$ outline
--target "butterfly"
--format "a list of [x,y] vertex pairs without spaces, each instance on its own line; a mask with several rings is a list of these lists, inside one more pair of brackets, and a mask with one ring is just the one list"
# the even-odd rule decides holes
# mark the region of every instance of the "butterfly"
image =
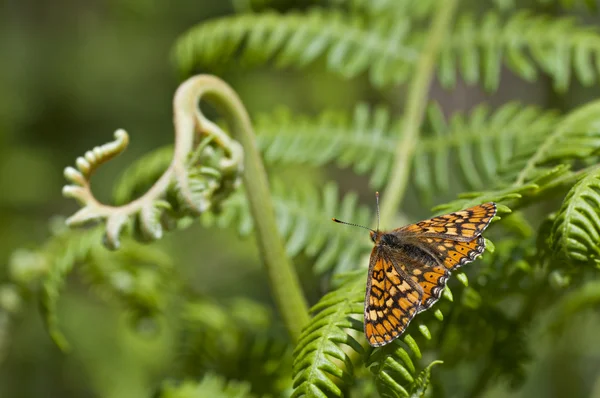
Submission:
[[[379,347],[387,344],[399,337],[405,330],[415,315],[430,308],[440,297],[451,272],[463,265],[472,261],[485,251],[485,241],[481,234],[485,230],[496,213],[496,203],[488,202],[471,208],[425,220],[386,232],[365,227],[360,225],[344,222],[334,218],[335,222],[361,227],[369,230],[371,239],[374,244],[370,257],[364,311],[364,331],[370,346]],[[377,217],[379,226],[379,195],[377,194]]]

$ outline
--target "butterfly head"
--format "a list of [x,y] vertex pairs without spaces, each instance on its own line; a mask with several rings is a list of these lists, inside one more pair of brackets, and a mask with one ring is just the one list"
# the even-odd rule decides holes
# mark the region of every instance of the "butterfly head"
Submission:
[[382,234],[380,231],[370,230],[370,237],[373,242],[373,243],[377,243],[380,239]]

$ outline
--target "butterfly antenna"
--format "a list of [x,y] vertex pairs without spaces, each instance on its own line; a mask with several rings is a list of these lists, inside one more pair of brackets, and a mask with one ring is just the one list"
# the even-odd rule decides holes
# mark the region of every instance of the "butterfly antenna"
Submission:
[[337,223],[344,224],[361,228],[368,230],[372,232],[377,232],[373,230],[372,229],[362,225],[346,222],[340,220],[335,218],[332,218],[333,221]]
[[377,231],[379,231],[380,221],[380,217],[379,200],[379,193],[377,190],[376,195],[376,204],[377,222]]

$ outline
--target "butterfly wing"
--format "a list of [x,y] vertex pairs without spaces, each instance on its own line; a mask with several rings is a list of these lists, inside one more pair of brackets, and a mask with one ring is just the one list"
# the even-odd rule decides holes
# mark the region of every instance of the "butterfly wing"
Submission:
[[401,335],[415,315],[431,307],[440,298],[451,271],[473,260],[485,250],[485,242],[481,234],[487,227],[496,213],[496,204],[489,202],[457,212],[426,220],[397,229],[391,232],[397,239],[394,245],[377,244],[371,253],[365,307],[365,333],[370,344],[376,347],[385,345]]
[[408,256],[403,255],[405,263],[407,264],[410,277],[419,286],[422,293],[421,302],[417,311],[419,313],[424,311],[431,307],[440,298],[447,281],[450,275],[450,271],[425,252],[419,250],[415,247],[407,250]]
[[406,250],[413,262],[409,267],[412,279],[419,284],[423,292],[422,301],[417,312],[424,311],[431,307],[440,297],[451,271],[476,259],[485,249],[485,240],[480,234],[485,230],[496,213],[496,207],[495,203],[490,202],[457,212],[437,217],[398,229],[392,232],[410,244]]
[[394,230],[394,232],[405,234],[443,238],[449,239],[455,241],[469,242],[475,239],[485,230],[496,213],[496,204],[492,202],[488,202],[474,207],[425,220]]
[[377,347],[387,344],[401,335],[418,311],[423,294],[419,286],[406,272],[406,266],[400,255],[394,255],[383,246],[378,245],[372,249],[365,302],[365,311],[364,315],[366,336],[371,346]]

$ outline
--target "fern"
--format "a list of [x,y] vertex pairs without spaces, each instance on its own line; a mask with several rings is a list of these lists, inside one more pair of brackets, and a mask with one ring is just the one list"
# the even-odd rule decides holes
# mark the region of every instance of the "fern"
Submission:
[[182,315],[183,332],[179,348],[180,353],[178,361],[182,373],[188,377],[217,372],[231,380],[243,380],[249,383],[253,392],[259,395],[276,392],[282,392],[290,388],[291,350],[288,341],[281,336],[281,332],[272,318],[270,310],[255,302],[245,299],[233,299],[222,305],[206,299],[194,299],[185,304]]
[[[543,112],[538,107],[509,103],[492,113],[484,104],[476,108],[468,115],[456,114],[446,122],[438,106],[430,106],[427,122],[429,130],[424,132],[416,150],[414,164],[415,174],[414,181],[424,197],[435,193],[434,187],[441,192],[449,191],[449,182],[459,169],[465,188],[475,189],[484,187],[496,178],[499,169],[505,167],[516,151],[530,144],[531,137],[542,139],[550,133],[559,119],[553,112]],[[341,167],[352,166],[354,171],[359,174],[370,173],[372,187],[380,189],[389,178],[394,149],[401,136],[401,120],[391,121],[389,112],[384,107],[378,107],[371,111],[365,104],[357,105],[351,121],[344,114],[327,112],[314,120],[300,117],[292,117],[289,112],[279,111],[272,115],[263,115],[257,119],[258,140],[266,161],[273,164],[302,163],[318,166],[334,161]],[[458,164],[449,161],[454,158],[459,159]],[[527,136],[522,133],[527,128]]]
[[234,16],[203,24],[191,30],[178,41],[175,51],[175,58],[182,74],[186,75],[200,66],[209,67],[220,67],[243,47],[242,60],[248,64],[260,64],[273,60],[278,67],[295,66],[306,66],[321,56],[326,56],[329,69],[349,79],[368,70],[370,78],[375,85],[382,86],[391,82],[404,82],[407,78],[411,68],[419,53],[413,41],[408,39],[410,21],[404,17],[394,20],[383,20],[369,27],[358,17],[351,17],[340,12],[315,9],[306,14],[292,13],[284,15],[269,13]]
[[578,26],[572,18],[551,18],[520,12],[511,16],[504,22],[497,13],[490,12],[482,18],[473,16],[464,16],[458,21],[452,44],[444,48],[441,54],[439,74],[440,81],[447,87],[455,86],[456,80],[455,69],[460,68],[463,79],[470,84],[482,81],[485,88],[490,91],[495,91],[499,83],[499,74],[503,63],[521,78],[530,81],[537,80],[539,69],[552,77],[556,91],[564,91],[569,87],[571,75],[574,71],[579,81],[585,85],[592,85],[596,80],[596,66],[599,61],[598,56],[600,49],[600,35],[595,31],[588,28]]
[[[69,274],[79,263],[83,280],[101,297],[119,302],[137,322],[166,314],[177,345],[177,368],[156,395],[167,398],[273,396],[314,397],[366,396],[423,397],[433,385],[433,395],[484,396],[490,383],[501,379],[514,389],[525,380],[532,353],[528,338],[534,316],[551,308],[553,320],[540,319],[542,328],[558,331],[574,313],[599,303],[597,269],[600,264],[600,183],[598,163],[600,151],[600,101],[591,102],[564,115],[513,101],[493,109],[483,105],[447,116],[439,105],[427,107],[434,73],[444,87],[454,87],[460,80],[495,92],[504,67],[529,83],[548,75],[556,92],[565,92],[576,81],[586,86],[596,83],[600,62],[600,33],[579,19],[538,15],[533,8],[551,1],[520,3],[510,0],[464,5],[464,13],[455,18],[456,0],[323,0],[297,3],[237,0],[236,9],[249,12],[204,22],[182,36],[174,49],[175,62],[183,75],[200,68],[217,70],[262,65],[299,69],[324,65],[330,72],[347,79],[367,77],[378,95],[398,92],[396,85],[406,83],[405,112],[399,117],[387,106],[358,105],[352,115],[327,109],[316,117],[297,116],[294,111],[280,111],[257,118],[259,147],[271,176],[269,188],[246,111],[231,88],[213,77],[199,76],[184,82],[175,97],[176,142],[142,158],[124,173],[114,190],[115,207],[99,203],[91,193],[90,180],[95,168],[124,150],[129,136],[119,129],[114,141],[86,153],[64,174],[72,182],[63,192],[87,205],[70,221],[77,223],[98,219],[106,221],[107,241],[114,249],[124,242],[119,251],[110,253],[99,245],[102,228],[57,232],[38,250],[16,251],[10,261],[10,282],[0,286],[0,347],[8,341],[3,335],[22,302],[41,285],[42,310],[51,336],[64,349],[68,342],[58,329],[58,299]],[[353,193],[343,193],[337,184],[317,178],[290,178],[280,166],[309,166],[320,170],[331,163],[369,177],[372,188],[387,190],[381,212],[386,223],[405,208],[425,210],[424,202],[441,202],[440,194],[457,195],[456,200],[438,205],[434,210],[445,213],[488,201],[498,202],[498,223],[486,233],[487,250],[482,260],[451,278],[463,284],[443,290],[446,301],[418,316],[401,339],[374,350],[363,339],[365,268],[359,269],[370,246],[364,229],[340,228],[328,220],[333,216],[366,226],[376,217]],[[283,326],[265,305],[232,295],[222,302],[194,295],[186,281],[178,281],[172,260],[162,251],[135,242],[132,237],[149,243],[162,237],[164,230],[188,225],[200,215],[205,226],[234,226],[242,236],[254,233]],[[290,257],[308,260],[327,293],[312,308],[311,320]],[[205,99],[225,118],[232,136],[206,118],[197,104]],[[590,2],[557,0],[551,6],[570,9]],[[450,392],[461,374],[469,374],[469,386]],[[199,89],[182,105],[181,99],[191,86]],[[418,204],[404,193],[418,189]],[[559,210],[550,200],[565,197]],[[243,178],[244,190],[233,192]]]
[[[400,342],[396,340],[396,342],[379,350],[373,350],[372,354],[368,360],[367,365],[374,376],[377,389],[382,397],[422,397],[424,396],[430,381],[431,369],[434,365],[442,363],[441,361],[434,361],[424,368],[420,373],[415,375],[416,369],[408,353],[404,348],[400,346]],[[402,339],[406,342],[410,342],[414,353],[417,358],[421,358],[421,353],[410,335],[405,335]],[[401,384],[406,384],[406,387]]]
[[147,247],[132,241],[127,241],[125,247],[117,252],[110,252],[106,248],[97,245],[91,247],[83,268],[83,277],[89,284],[94,292],[105,299],[118,300],[130,312],[130,316],[135,324],[147,323],[152,320],[166,308],[168,294],[172,288],[173,274],[173,266],[171,258],[158,248]]
[[11,334],[11,329],[15,318],[23,304],[24,300],[16,285],[6,283],[0,286],[0,363],[4,362],[4,360],[8,352]]
[[[286,250],[291,257],[303,252],[315,259],[313,270],[319,274],[334,269],[337,273],[355,268],[354,259],[371,247],[364,231],[351,228],[341,228],[329,220],[334,216],[365,225],[370,221],[370,212],[365,206],[358,206],[358,197],[354,194],[348,194],[340,200],[337,186],[333,183],[326,184],[321,193],[310,185],[300,185],[291,190],[280,181],[273,184],[274,201],[279,231],[286,241]],[[254,228],[249,209],[242,193],[230,197],[218,217],[208,214],[204,217],[205,225],[209,226],[215,223],[223,227],[235,223],[241,236],[249,234]]]
[[[304,66],[326,54],[328,69],[347,78],[353,77],[368,70],[371,82],[377,87],[405,82],[420,51],[421,33],[418,29],[412,29],[411,14],[402,13],[393,18],[378,18],[376,23],[366,25],[340,12],[316,9],[304,14],[248,14],[202,24],[189,32],[179,41],[175,53],[176,61],[184,75],[199,67],[219,67],[242,48],[244,61],[249,64],[262,64],[274,59],[277,66]],[[486,90],[495,91],[499,83],[499,74],[503,63],[524,80],[534,81],[541,70],[551,76],[558,91],[565,91],[569,86],[572,70],[583,85],[592,85],[596,79],[597,56],[600,52],[600,35],[591,29],[579,26],[572,18],[550,19],[523,11],[510,16],[505,22],[498,13],[490,12],[483,17],[463,16],[457,23],[451,44],[441,50],[439,66],[439,79],[445,87],[453,87],[456,83],[456,70],[460,69],[463,79],[472,84],[482,81]],[[381,9],[388,11],[388,4],[380,3]]]
[[[430,367],[439,362],[434,361],[427,366],[417,375],[415,366],[407,351],[398,340],[385,348],[365,351],[356,338],[355,332],[363,333],[362,317],[363,313],[365,286],[364,270],[338,276],[338,288],[325,295],[311,310],[315,315],[310,324],[305,328],[294,352],[294,392],[291,397],[332,397],[345,395],[339,384],[347,387],[353,384],[356,376],[351,356],[366,357],[366,363],[375,379],[378,390],[385,396],[405,397],[412,396],[420,396],[428,386]],[[421,353],[417,344],[409,334],[405,334],[402,339],[417,358],[421,358]]]
[[600,247],[598,243],[600,239],[600,173],[599,169],[593,169],[582,178],[568,193],[555,219],[552,231],[552,246],[556,255],[568,263],[573,265],[591,263],[599,266]]
[[[537,0],[536,2],[541,5],[559,5],[564,8],[567,9],[588,8],[590,10],[597,10],[597,3],[593,0]],[[516,8],[518,2],[514,0],[495,0],[496,5],[501,9],[509,9]]]
[[54,341],[61,349],[66,350],[69,348],[69,344],[59,328],[58,323],[57,305],[60,296],[60,292],[66,280],[67,275],[73,268],[76,263],[84,261],[88,254],[90,249],[97,243],[102,233],[101,228],[94,228],[83,233],[79,232],[71,232],[58,237],[54,240],[50,241],[42,253],[46,261],[49,266],[47,275],[44,279],[41,301],[42,311],[48,332]]
[[131,201],[145,193],[150,186],[159,178],[168,167],[172,160],[173,154],[173,146],[169,145],[153,151],[140,158],[126,169],[117,180],[113,193],[113,197],[115,204],[120,205]]
[[436,4],[435,0],[426,0],[416,3],[408,0],[379,0],[375,1],[363,0],[323,0],[322,2],[326,4],[337,5],[342,7],[346,7],[352,12],[359,14],[366,14],[370,17],[375,18],[391,18],[402,17],[407,15],[416,18],[423,18],[430,15],[435,8]]
[[196,382],[188,380],[182,383],[166,382],[163,384],[159,398],[202,398],[206,397],[223,398],[250,398],[254,396],[249,393],[250,387],[248,383],[227,381],[218,375],[212,374],[206,374],[200,382]]
[[[157,249],[147,249],[130,242],[125,250],[117,253],[108,253],[105,248],[98,247],[103,230],[97,227],[83,231],[72,231],[58,230],[52,238],[39,250],[31,252],[22,249],[15,252],[12,257],[11,262],[15,282],[22,286],[30,286],[41,282],[42,287],[40,301],[42,311],[48,332],[57,345],[64,350],[70,349],[67,340],[59,328],[58,309],[58,301],[68,275],[77,264],[86,264],[84,277],[92,284],[99,295],[105,298],[119,298],[131,313],[134,319],[138,321],[159,313],[164,305],[163,296],[166,291],[162,283],[166,278],[170,262],[164,253]],[[150,264],[158,265],[151,269]]]
[[587,309],[596,308],[600,302],[600,283],[597,279],[583,284],[584,285],[570,291],[558,301],[554,307],[553,316],[550,326],[550,328],[556,336],[559,331],[568,325],[570,320],[573,315]]
[[293,372],[294,376],[294,392],[291,397],[318,397],[343,396],[343,390],[332,380],[337,380],[347,386],[351,384],[354,372],[352,362],[348,354],[341,345],[345,345],[362,356],[364,350],[359,343],[346,329],[362,330],[360,322],[353,318],[362,315],[365,285],[364,272],[360,271],[346,276],[340,283],[340,288],[325,295],[311,310],[315,315],[310,324],[303,331],[294,354]]
[[[512,208],[517,208],[525,205],[536,198],[572,183],[578,179],[579,174],[570,170],[577,160],[593,156],[600,148],[600,125],[597,119],[597,113],[600,109],[600,102],[593,102],[580,108],[564,118],[555,128],[551,134],[544,136],[527,136],[527,140],[520,146],[506,166],[498,175],[497,189],[492,191],[465,193],[462,198],[444,205],[437,206],[435,210],[443,212],[451,211],[466,207],[473,204],[489,201],[505,202]],[[500,207],[499,211],[503,212],[509,209]],[[559,160],[563,163],[557,164]]]

